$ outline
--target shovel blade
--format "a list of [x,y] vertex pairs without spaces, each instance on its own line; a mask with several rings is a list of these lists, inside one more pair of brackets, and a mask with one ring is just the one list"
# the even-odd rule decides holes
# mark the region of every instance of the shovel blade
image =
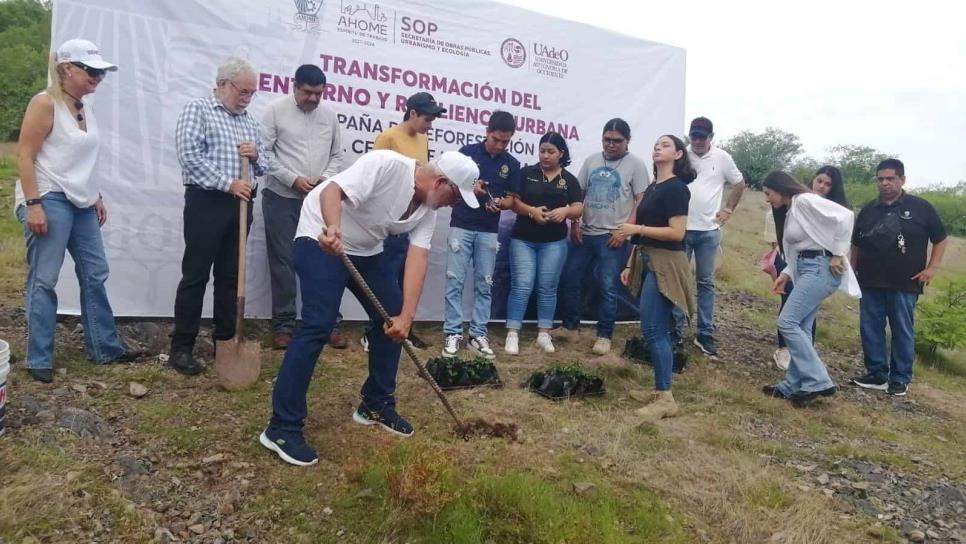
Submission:
[[261,366],[261,348],[258,342],[250,342],[240,341],[238,337],[216,342],[215,372],[219,383],[226,390],[233,391],[248,388],[258,380]]

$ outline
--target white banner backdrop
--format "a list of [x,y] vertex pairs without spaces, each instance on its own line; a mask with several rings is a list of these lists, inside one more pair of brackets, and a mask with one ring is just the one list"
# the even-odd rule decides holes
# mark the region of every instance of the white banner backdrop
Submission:
[[[600,132],[608,118],[623,117],[633,130],[632,150],[649,160],[651,145],[660,134],[683,132],[685,53],[680,49],[484,0],[421,0],[370,2],[335,0],[57,0],[54,5],[53,45],[78,36],[96,42],[105,57],[120,66],[99,87],[93,102],[102,138],[97,176],[110,216],[103,233],[112,273],[107,286],[116,316],[171,316],[183,249],[182,228],[183,190],[174,142],[175,124],[185,102],[211,92],[217,66],[231,54],[248,59],[259,74],[259,91],[249,108],[258,118],[268,102],[294,89],[290,76],[301,63],[316,63],[328,75],[326,102],[339,114],[348,163],[371,148],[375,135],[403,118],[405,96],[427,90],[449,109],[447,117],[436,121],[429,135],[432,155],[483,139],[489,112],[502,108],[518,117],[518,128],[510,150],[523,164],[535,162],[538,139],[549,129],[565,135],[575,161],[569,169],[576,174],[584,157],[601,151]],[[257,200],[250,239],[246,313],[251,317],[270,317],[270,291],[260,204]],[[446,257],[445,241],[450,212],[440,212],[428,278],[417,317],[424,320],[441,320]],[[79,294],[73,263],[67,259],[58,286],[61,312],[79,314]],[[348,294],[342,305],[347,319],[364,318],[360,305]],[[209,284],[204,315],[211,314],[211,289]]]

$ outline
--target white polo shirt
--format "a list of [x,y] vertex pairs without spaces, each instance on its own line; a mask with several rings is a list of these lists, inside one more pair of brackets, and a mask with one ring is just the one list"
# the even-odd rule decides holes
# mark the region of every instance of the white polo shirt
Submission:
[[691,195],[686,230],[705,231],[710,231],[720,228],[715,222],[715,216],[720,209],[723,195],[723,190],[725,183],[733,185],[743,181],[743,177],[729,153],[716,147],[712,146],[706,154],[700,157],[689,148],[688,152],[691,163],[697,174],[696,180],[688,185]]
[[416,161],[393,151],[377,150],[362,156],[349,168],[335,175],[313,189],[304,200],[295,238],[304,237],[315,239],[320,235],[325,225],[321,213],[320,192],[331,183],[337,184],[346,195],[342,208],[342,223],[343,243],[347,254],[358,256],[373,256],[383,251],[383,241],[391,234],[410,233],[410,244],[429,250],[436,220],[436,211],[423,204],[404,221],[397,220],[407,211],[414,194]]

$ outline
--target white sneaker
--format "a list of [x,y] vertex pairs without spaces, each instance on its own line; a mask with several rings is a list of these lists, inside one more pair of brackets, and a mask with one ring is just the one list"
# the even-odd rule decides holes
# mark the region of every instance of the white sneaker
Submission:
[[611,339],[600,337],[598,337],[592,349],[593,353],[599,355],[603,355],[608,353],[611,349]]
[[446,336],[441,356],[449,358],[455,357],[458,353],[460,348],[460,344],[464,338],[459,334],[452,334]]
[[538,336],[536,342],[537,346],[542,349],[546,353],[554,353],[555,349],[550,334],[545,332],[538,333]]
[[510,355],[519,355],[519,337],[517,333],[513,332],[514,333],[510,333],[506,336],[504,348],[506,353]]
[[789,369],[791,358],[790,351],[786,348],[779,348],[774,352],[773,356],[773,360],[778,369],[785,371]]
[[368,353],[369,351],[369,342],[367,337],[366,334],[362,334],[364,335],[360,338],[360,344],[362,345],[364,352]]
[[478,337],[471,337],[468,344],[469,347],[472,352],[487,359],[495,359],[495,353],[489,345],[488,338],[485,336],[480,336]]

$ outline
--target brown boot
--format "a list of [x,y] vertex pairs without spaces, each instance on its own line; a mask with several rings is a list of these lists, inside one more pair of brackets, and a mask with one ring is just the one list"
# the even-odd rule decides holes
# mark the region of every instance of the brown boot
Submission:
[[327,344],[333,348],[338,349],[343,349],[347,348],[348,344],[346,339],[341,332],[340,328],[336,327],[331,331]]
[[292,338],[291,334],[283,333],[277,333],[274,337],[272,345],[273,349],[278,350],[285,350],[288,346]]
[[636,410],[635,413],[640,425],[650,424],[654,424],[662,418],[673,417],[678,414],[678,407],[670,390],[665,391],[657,391],[653,400],[648,404]]

